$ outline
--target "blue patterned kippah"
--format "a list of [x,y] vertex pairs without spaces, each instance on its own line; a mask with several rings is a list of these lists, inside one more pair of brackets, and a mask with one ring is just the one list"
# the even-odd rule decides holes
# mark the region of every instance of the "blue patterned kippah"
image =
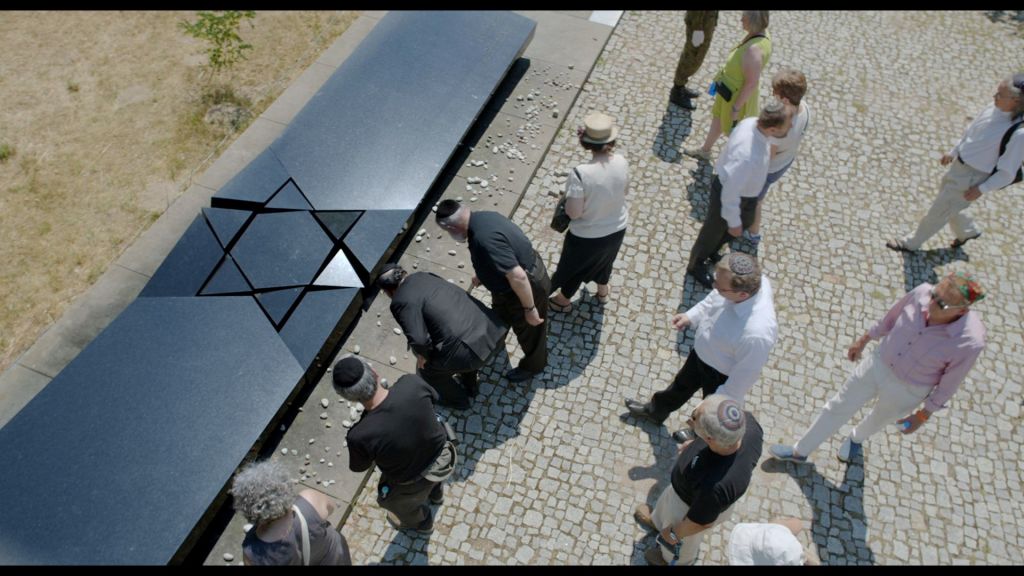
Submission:
[[733,431],[739,430],[745,424],[745,414],[736,402],[732,400],[724,400],[719,405],[717,413],[718,420],[722,427],[728,430]]

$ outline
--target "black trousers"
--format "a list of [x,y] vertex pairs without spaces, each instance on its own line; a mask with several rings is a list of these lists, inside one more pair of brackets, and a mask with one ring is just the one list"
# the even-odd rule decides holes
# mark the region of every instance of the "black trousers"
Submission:
[[[382,477],[379,482],[377,501],[380,506],[394,515],[398,519],[398,523],[401,528],[417,528],[429,518],[431,514],[428,503],[428,498],[432,495],[439,497],[443,492],[443,484],[421,478],[409,484],[396,484]],[[387,486],[386,495],[384,490]]]
[[727,380],[728,376],[719,372],[701,360],[695,350],[691,350],[683,366],[678,372],[670,386],[665,390],[654,394],[651,400],[652,414],[655,419],[662,422],[673,412],[677,410],[690,399],[698,389],[702,390],[703,398],[713,394],[717,388]]
[[[438,392],[441,404],[450,405],[459,405],[469,401],[469,396],[475,395],[478,381],[478,371],[486,359],[482,360],[468,347],[460,343],[457,351],[442,364],[429,359],[424,366],[416,371],[424,380]],[[458,373],[461,383],[452,377]]]
[[534,269],[529,274],[534,300],[539,316],[546,321],[538,326],[531,326],[526,320],[522,304],[514,291],[497,294],[492,293],[492,307],[506,325],[510,325],[525,356],[520,360],[518,368],[535,373],[541,372],[547,365],[547,348],[546,343],[548,322],[546,322],[548,298],[551,292],[551,282],[542,259],[536,252]]
[[[728,231],[728,224],[721,214],[722,205],[721,201],[722,187],[719,177],[715,175],[712,183],[710,205],[705,220],[691,249],[689,260],[686,270],[692,272],[706,260],[718,253],[719,249],[733,238]],[[757,197],[740,197],[740,210],[741,226],[744,230],[750,227],[756,214]]]

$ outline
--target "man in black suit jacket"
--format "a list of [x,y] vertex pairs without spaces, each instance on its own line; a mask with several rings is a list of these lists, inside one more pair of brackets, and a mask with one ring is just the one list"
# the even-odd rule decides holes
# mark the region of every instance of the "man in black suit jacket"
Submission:
[[464,290],[433,274],[425,272],[409,274],[400,265],[386,265],[375,284],[392,299],[390,310],[407,337],[409,345],[417,356],[417,373],[439,393],[440,404],[464,410],[470,406],[469,397],[476,396],[478,389],[477,371],[503,342],[507,329],[496,313]]

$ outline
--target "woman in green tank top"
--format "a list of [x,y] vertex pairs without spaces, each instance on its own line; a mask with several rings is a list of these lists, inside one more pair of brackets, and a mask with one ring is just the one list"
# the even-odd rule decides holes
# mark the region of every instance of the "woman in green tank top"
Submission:
[[[759,115],[759,83],[761,73],[769,60],[772,50],[771,40],[768,34],[769,11],[743,11],[741,20],[742,26],[747,34],[741,43],[731,51],[724,67],[714,78],[719,88],[716,92],[712,113],[712,124],[702,147],[683,150],[688,155],[709,160],[711,148],[722,133],[729,134],[736,123],[745,118]],[[724,93],[727,89],[731,94],[731,98],[726,100]],[[726,90],[720,88],[724,85]]]

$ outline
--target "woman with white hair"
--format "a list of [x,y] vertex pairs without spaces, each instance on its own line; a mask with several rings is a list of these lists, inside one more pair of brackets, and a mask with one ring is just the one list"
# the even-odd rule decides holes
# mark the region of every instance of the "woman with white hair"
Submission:
[[351,559],[346,539],[326,520],[336,506],[330,498],[312,489],[304,489],[296,495],[296,485],[283,465],[275,461],[265,460],[247,465],[236,474],[231,491],[235,510],[241,513],[253,526],[247,533],[243,542],[243,562],[247,565],[351,565]]

